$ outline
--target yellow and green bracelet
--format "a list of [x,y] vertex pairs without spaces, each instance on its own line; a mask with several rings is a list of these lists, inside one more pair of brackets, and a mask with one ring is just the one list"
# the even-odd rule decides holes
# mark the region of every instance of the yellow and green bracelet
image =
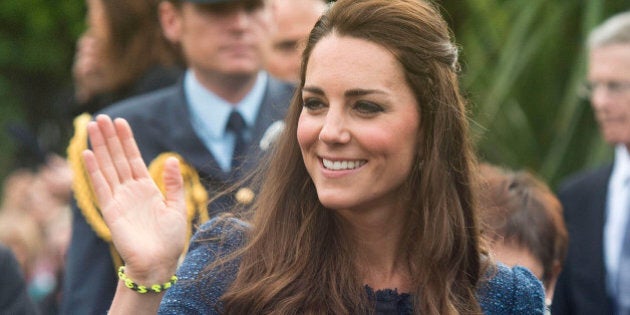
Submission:
[[143,294],[149,292],[159,293],[164,291],[168,289],[174,285],[178,280],[177,276],[173,275],[170,279],[170,281],[163,284],[156,284],[149,287],[143,286],[136,283],[125,274],[125,267],[121,266],[118,271],[118,278],[124,282],[125,286],[139,293]]

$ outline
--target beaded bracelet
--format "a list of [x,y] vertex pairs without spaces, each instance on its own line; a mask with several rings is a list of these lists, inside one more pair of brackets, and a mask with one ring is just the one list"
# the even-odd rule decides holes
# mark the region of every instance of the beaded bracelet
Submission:
[[159,293],[168,289],[177,282],[178,278],[174,274],[170,279],[170,281],[163,284],[156,284],[149,287],[143,286],[136,283],[125,274],[125,267],[121,266],[118,271],[118,278],[124,282],[125,286],[139,293],[145,293],[150,292]]

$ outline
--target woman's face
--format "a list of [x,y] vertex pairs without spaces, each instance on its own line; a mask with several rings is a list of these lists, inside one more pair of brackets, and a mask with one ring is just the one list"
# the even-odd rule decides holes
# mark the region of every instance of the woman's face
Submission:
[[323,205],[331,209],[368,211],[376,208],[389,207],[398,204],[400,188],[410,172],[418,144],[419,113],[416,99],[405,79],[403,69],[392,53],[383,47],[370,41],[344,36],[340,37],[333,34],[322,39],[315,47],[308,62],[302,95],[303,107],[297,127],[297,135],[304,162],[317,190],[318,196]]

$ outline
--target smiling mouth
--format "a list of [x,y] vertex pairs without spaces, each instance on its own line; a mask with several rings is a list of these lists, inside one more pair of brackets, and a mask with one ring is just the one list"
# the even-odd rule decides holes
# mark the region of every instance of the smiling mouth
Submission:
[[358,168],[362,166],[368,162],[365,160],[355,160],[333,161],[325,159],[322,159],[323,165],[326,169],[338,171],[339,170],[350,170]]

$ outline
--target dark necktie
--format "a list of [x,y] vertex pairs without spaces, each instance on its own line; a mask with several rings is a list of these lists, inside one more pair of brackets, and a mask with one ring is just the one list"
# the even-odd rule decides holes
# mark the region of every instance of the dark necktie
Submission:
[[[630,213],[627,219],[624,235],[619,263],[617,278],[617,315],[630,315]],[[630,203],[628,206],[626,210],[630,211]]]
[[243,118],[237,110],[233,110],[230,115],[226,129],[234,133],[235,137],[235,144],[232,156],[232,161],[230,167],[232,171],[237,170],[240,166],[245,157],[246,150],[247,148],[247,144],[244,137],[244,133],[246,128],[246,124]]

